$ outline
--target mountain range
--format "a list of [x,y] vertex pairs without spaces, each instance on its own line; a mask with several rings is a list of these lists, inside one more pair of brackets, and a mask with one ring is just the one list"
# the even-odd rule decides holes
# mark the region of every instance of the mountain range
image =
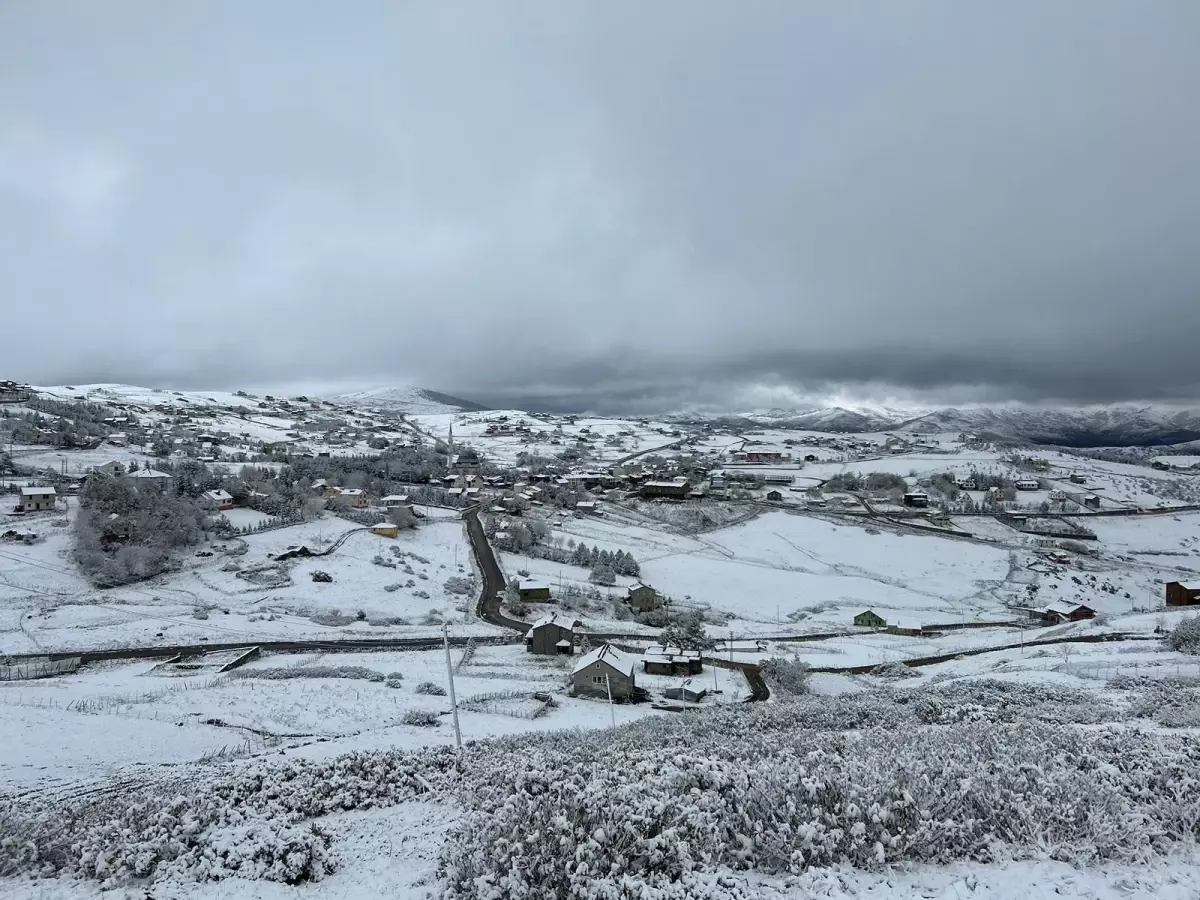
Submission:
[[1007,440],[1075,447],[1169,445],[1200,440],[1200,408],[1133,405],[1063,407],[1005,404],[988,407],[984,406],[917,409],[894,409],[872,406],[834,406],[799,409],[779,409],[761,410],[722,418],[742,420],[765,426],[838,433],[887,431],[915,434],[969,431],[989,440]]

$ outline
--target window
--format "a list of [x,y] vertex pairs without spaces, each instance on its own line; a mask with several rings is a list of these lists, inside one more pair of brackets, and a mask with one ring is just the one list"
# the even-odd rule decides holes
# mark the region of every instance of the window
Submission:
[[604,675],[592,675],[592,683],[595,685],[601,685],[605,684],[606,680]]

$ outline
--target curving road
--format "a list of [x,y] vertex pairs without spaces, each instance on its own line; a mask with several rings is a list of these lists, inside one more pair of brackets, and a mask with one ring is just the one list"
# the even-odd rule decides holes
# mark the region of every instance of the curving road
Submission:
[[506,582],[492,549],[486,538],[478,513],[480,507],[477,505],[464,511],[463,516],[472,548],[482,576],[483,584],[480,597],[477,604],[477,615],[486,621],[501,627],[520,632],[523,636],[529,629],[531,624],[507,617],[500,612],[501,596],[505,588]]

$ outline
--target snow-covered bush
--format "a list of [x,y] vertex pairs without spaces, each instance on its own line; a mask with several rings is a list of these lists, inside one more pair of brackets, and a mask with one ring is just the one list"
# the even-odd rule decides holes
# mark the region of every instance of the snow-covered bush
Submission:
[[[842,863],[874,869],[902,861],[994,860],[1025,853],[1076,862],[1139,858],[1179,840],[1194,840],[1200,823],[1193,768],[1200,760],[1200,743],[1113,731],[1089,733],[1031,724],[953,726],[947,729],[871,729],[856,740],[796,729],[786,735],[754,728],[752,712],[735,736],[714,737],[709,729],[682,742],[634,728],[611,744],[551,742],[529,748],[474,788],[474,812],[463,821],[442,854],[448,898],[577,896],[582,897],[647,896],[696,872],[727,868],[783,873]],[[643,893],[625,893],[621,886],[635,883]]]
[[436,727],[441,723],[438,714],[434,711],[418,709],[413,709],[406,712],[402,718],[402,723],[406,725],[422,727]]
[[1200,654],[1200,616],[1191,616],[1180,621],[1168,635],[1165,641],[1171,650],[1191,654]]
[[1200,685],[1193,681],[1180,679],[1122,679],[1120,686],[1130,688],[1136,694],[1130,703],[1129,712],[1131,717],[1151,720],[1165,727],[1200,727]]
[[902,661],[890,661],[875,666],[870,673],[873,676],[889,679],[903,679],[919,677],[921,673],[911,668]]
[[[0,797],[0,875],[70,871],[115,884],[174,875],[211,879],[237,875],[294,882],[321,877],[336,865],[336,846],[310,821],[331,813],[397,803],[432,793],[461,803],[466,814],[442,851],[448,898],[516,897],[677,898],[720,897],[724,869],[798,874],[809,867],[843,864],[875,869],[896,863],[1046,857],[1079,863],[1139,859],[1200,838],[1200,736],[1121,729],[1075,729],[1029,721],[1039,708],[1077,705],[1077,692],[1050,686],[984,682],[895,691],[882,684],[870,693],[717,707],[696,715],[651,717],[608,733],[603,741],[573,729],[472,742],[459,753],[448,748],[360,753],[319,761],[271,757],[217,772],[170,780],[160,773],[119,791],[49,792]],[[987,720],[928,728],[918,721],[925,703],[947,719],[974,708]],[[991,721],[1025,708],[1013,723]]]
[[773,658],[764,662],[761,667],[762,674],[772,689],[791,695],[799,695],[807,693],[810,674],[809,666],[801,661],[782,658]]
[[436,696],[446,696],[446,689],[443,687],[431,681],[425,681],[418,684],[414,691],[418,694]]
[[475,589],[474,578],[459,576],[452,576],[446,580],[443,586],[447,593],[459,595],[468,595],[474,593]]
[[48,793],[39,797],[0,797],[0,877],[21,872],[49,875],[68,870],[115,885],[138,879],[184,874],[194,878],[219,879],[233,874],[292,882],[319,878],[336,866],[326,833],[303,822],[334,812],[402,802],[445,789],[451,782],[457,764],[452,755],[438,748],[414,755],[392,751],[370,754],[352,754],[325,761],[290,760],[282,765],[262,761],[212,777],[169,780],[154,777],[122,790],[90,792],[67,799]]
[[394,671],[387,674],[385,678],[385,685],[389,688],[398,688],[402,685],[403,677],[402,672]]
[[359,666],[308,665],[300,666],[254,669],[240,669],[229,673],[226,677],[233,679],[251,679],[280,680],[314,678],[333,678],[366,680],[372,682],[385,682],[385,677],[383,673]]

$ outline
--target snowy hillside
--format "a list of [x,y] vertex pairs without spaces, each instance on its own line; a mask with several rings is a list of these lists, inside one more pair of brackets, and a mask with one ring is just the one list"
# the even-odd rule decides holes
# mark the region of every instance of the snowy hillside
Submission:
[[132,404],[148,406],[227,406],[232,407],[248,405],[245,397],[226,391],[181,391],[111,383],[54,386],[33,386],[33,390],[46,397],[67,401],[74,400],[106,404]]
[[470,401],[418,387],[379,387],[327,397],[331,401],[341,405],[358,406],[398,413],[418,415],[431,415],[482,410],[486,408]]
[[1200,440],[1200,409],[1171,406],[1122,405],[1081,407],[1056,407],[1009,404],[993,406],[897,409],[875,406],[834,406],[814,408],[761,410],[727,417],[778,427],[838,433],[896,431],[915,433],[976,432],[982,437],[1025,440],[1039,443],[1081,447],[1106,446],[1163,445]]

